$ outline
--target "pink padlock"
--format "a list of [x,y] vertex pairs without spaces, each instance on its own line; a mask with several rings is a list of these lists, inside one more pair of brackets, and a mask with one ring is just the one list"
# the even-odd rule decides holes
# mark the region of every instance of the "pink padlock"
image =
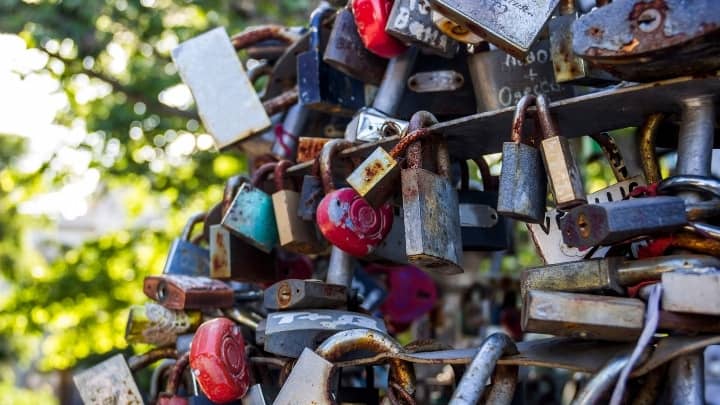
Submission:
[[387,282],[388,294],[380,309],[388,323],[395,325],[395,329],[403,329],[403,325],[409,325],[431,311],[435,306],[438,299],[437,288],[433,279],[425,272],[414,266],[407,265],[399,267],[387,268]]
[[376,209],[371,206],[352,188],[343,188],[335,190],[332,177],[331,160],[341,150],[351,146],[351,143],[343,140],[333,140],[324,145],[320,155],[319,160],[324,189],[326,194],[319,204],[316,211],[316,218],[319,229],[325,238],[334,245],[353,256],[361,257],[371,253],[374,249],[388,234],[392,225],[393,213],[391,205],[387,203]]

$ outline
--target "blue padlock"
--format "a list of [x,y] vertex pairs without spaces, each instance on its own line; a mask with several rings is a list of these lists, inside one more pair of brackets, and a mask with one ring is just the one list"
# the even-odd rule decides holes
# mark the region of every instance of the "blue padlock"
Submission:
[[266,163],[259,167],[253,175],[250,183],[243,183],[234,198],[222,220],[221,224],[241,239],[264,252],[269,253],[278,244],[278,234],[272,199],[271,195],[262,190],[261,186],[269,174],[273,172],[277,163]]
[[195,225],[203,223],[206,217],[206,213],[204,212],[191,216],[184,228],[181,237],[174,240],[172,244],[163,270],[163,274],[187,275],[192,276],[203,276],[208,277],[210,273],[209,266],[209,250],[201,247],[191,241],[191,235]]

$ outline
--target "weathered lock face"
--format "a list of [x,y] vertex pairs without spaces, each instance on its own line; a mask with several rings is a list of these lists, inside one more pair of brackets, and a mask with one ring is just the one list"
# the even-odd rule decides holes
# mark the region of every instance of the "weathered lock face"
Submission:
[[494,50],[474,53],[468,57],[468,63],[477,101],[478,112],[492,111],[516,105],[525,94],[544,94],[554,101],[574,96],[572,86],[558,84],[555,79],[549,44],[548,40],[539,40],[529,51],[526,56],[519,59],[499,50]]
[[[204,126],[212,136],[220,149],[226,148],[263,130],[270,126],[270,120],[263,107],[238,58],[225,29],[221,27],[210,31],[183,43],[172,51],[172,57],[181,77],[191,90]],[[240,121],[234,117],[246,117]]]
[[109,403],[141,405],[143,401],[142,397],[125,360],[121,354],[118,354],[102,362],[73,376],[73,379],[84,404],[100,405]]
[[177,336],[195,328],[199,325],[202,319],[202,313],[195,311],[187,312],[170,310],[160,305],[152,303],[147,303],[143,306],[132,306],[130,310],[126,327],[125,338],[128,343],[144,343],[156,345],[165,345],[174,343]]
[[457,21],[495,45],[512,55],[521,57],[528,53],[541,30],[557,6],[560,0],[429,0],[432,5],[449,17]]
[[155,300],[166,308],[180,310],[185,309],[224,308],[232,307],[234,301],[232,289],[226,283],[204,277],[197,277],[174,275],[166,275],[162,276],[149,276],[145,278],[143,285],[143,292],[150,298]]
[[431,12],[430,8],[426,0],[395,0],[385,30],[391,35],[406,43],[411,43],[444,57],[453,57],[458,48],[457,42],[449,38],[433,24]]
[[622,258],[612,258],[593,260],[585,260],[527,269],[523,271],[520,283],[523,298],[529,290],[544,290],[574,292],[602,292],[616,295],[624,293],[624,289],[619,285],[618,268],[622,262]]
[[712,315],[720,315],[720,270],[712,267],[690,269],[680,269],[662,274],[662,285],[663,289],[662,304],[663,309],[670,311]]
[[264,295],[264,307],[268,310],[289,310],[311,308],[335,308],[344,306],[347,301],[348,290],[346,286],[342,285],[327,284],[316,280],[309,280],[287,279],[274,284],[265,290]]
[[463,26],[445,16],[436,10],[432,10],[431,13],[432,22],[438,29],[449,37],[463,44],[479,45],[480,43],[485,42],[483,38],[473,33]]
[[243,282],[269,282],[276,281],[280,276],[277,264],[273,255],[261,251],[244,242],[221,225],[210,225],[210,277],[220,279],[230,279]]

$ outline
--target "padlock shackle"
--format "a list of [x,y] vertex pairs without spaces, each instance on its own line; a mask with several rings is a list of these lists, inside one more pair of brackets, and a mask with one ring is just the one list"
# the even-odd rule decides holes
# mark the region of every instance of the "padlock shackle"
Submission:
[[163,347],[161,348],[155,348],[145,353],[130,357],[127,361],[129,369],[134,373],[141,370],[162,359],[175,359],[179,356],[175,347]]
[[335,139],[326,143],[322,149],[319,158],[319,169],[325,194],[328,194],[335,190],[335,186],[333,181],[332,166],[332,161],[337,155],[341,151],[353,146],[352,142],[340,139]]
[[679,192],[685,191],[702,192],[708,193],[719,199],[720,197],[720,180],[710,176],[690,175],[676,175],[661,181],[658,186],[657,189],[658,194],[664,194],[675,195]]
[[[345,331],[339,332],[329,337],[316,349],[316,353],[327,360],[333,362],[337,361],[346,354],[360,350],[364,350],[379,354],[387,352],[392,353],[400,353],[404,351],[401,345],[391,337],[383,333],[377,331],[366,329],[351,329]],[[398,384],[407,393],[411,395],[415,393],[415,375],[413,365],[404,361],[397,359],[389,359],[390,369],[390,380]]]
[[296,38],[288,34],[287,28],[283,26],[274,24],[268,24],[256,26],[248,27],[243,31],[232,36],[231,39],[232,44],[236,51],[244,49],[263,41],[272,39],[281,41],[289,45],[295,42]]
[[321,36],[322,26],[328,14],[336,12],[335,10],[326,3],[322,3],[312,11],[310,18],[310,39],[309,50],[314,51],[321,52],[320,48],[321,46]]
[[222,207],[221,209],[223,217],[231,205],[231,204],[241,185],[247,181],[246,176],[237,175],[231,177],[226,181],[223,193]]
[[285,187],[285,181],[287,177],[287,169],[293,165],[292,161],[286,160],[282,160],[276,164],[273,174],[273,178],[276,192],[287,189],[292,189]]
[[535,104],[536,106],[536,119],[540,127],[543,139],[554,137],[559,135],[559,130],[556,123],[551,114],[548,98],[543,93],[536,96]]
[[601,403],[602,398],[615,384],[621,372],[629,360],[629,354],[618,356],[612,359],[599,371],[592,377],[581,391],[577,395],[575,399],[572,403],[574,405],[587,405]]
[[662,180],[662,177],[655,148],[656,142],[656,138],[660,125],[664,118],[664,115],[660,113],[655,113],[648,116],[640,132],[639,145],[641,164],[647,184],[654,184]]
[[628,170],[621,152],[615,140],[607,132],[593,133],[590,136],[600,147],[613,172],[617,182],[628,180]]
[[[483,191],[488,191],[496,189],[498,185],[494,184],[495,177],[491,175],[489,167],[486,160],[482,157],[475,159],[471,159],[478,166],[483,186]],[[467,160],[460,162],[461,177],[460,190],[465,191],[470,190],[469,185],[470,178],[468,161]]]
[[536,103],[536,96],[532,94],[527,94],[520,99],[516,106],[513,118],[511,130],[511,142],[519,144],[524,143],[530,145],[531,143],[524,139],[522,135],[526,116],[528,108]]
[[191,237],[192,231],[197,224],[203,223],[207,216],[207,212],[200,212],[194,214],[189,218],[182,231],[181,238],[186,241],[190,241]]
[[274,115],[289,108],[297,103],[299,98],[297,87],[293,87],[292,89],[287,90],[276,96],[270,99],[263,102],[263,107],[267,115],[270,116]]
[[190,352],[187,352],[180,356],[176,362],[173,366],[170,372],[165,390],[161,395],[169,396],[173,396],[177,394],[177,389],[179,385],[185,370],[189,364]]
[[[419,111],[412,115],[407,128],[407,135],[411,134],[415,131],[426,128],[428,128],[437,123],[437,119],[428,111]],[[407,148],[406,156],[407,162],[407,168],[421,168],[423,161],[423,153],[422,155],[423,143],[420,139],[411,143]]]
[[276,162],[270,162],[262,165],[255,170],[252,175],[251,180],[251,185],[257,188],[261,188],[262,183],[266,180],[271,173],[273,173],[278,163]]

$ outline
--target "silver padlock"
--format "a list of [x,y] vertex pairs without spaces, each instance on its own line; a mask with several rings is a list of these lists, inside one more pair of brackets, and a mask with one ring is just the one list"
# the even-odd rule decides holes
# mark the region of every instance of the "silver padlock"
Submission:
[[662,309],[669,311],[714,315],[720,315],[720,269],[712,267],[691,269],[679,269],[671,272],[663,273],[662,278],[663,293],[662,298]]
[[115,404],[131,404],[142,405],[143,401],[142,397],[132,375],[129,367],[122,354],[118,354],[106,360],[73,376],[74,381],[84,405],[89,405],[93,404],[102,405],[110,403]]

